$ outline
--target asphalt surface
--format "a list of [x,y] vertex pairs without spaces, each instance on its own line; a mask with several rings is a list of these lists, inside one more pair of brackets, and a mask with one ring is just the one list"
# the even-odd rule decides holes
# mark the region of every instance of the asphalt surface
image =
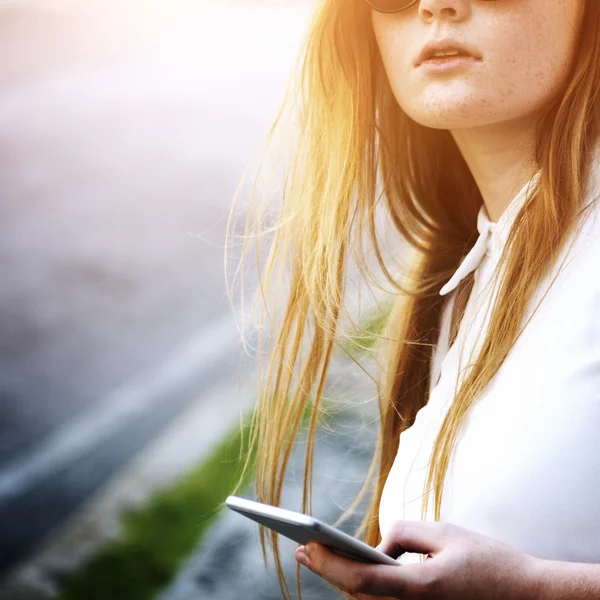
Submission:
[[218,2],[167,1],[119,3],[105,2],[5,3],[0,9],[0,443],[0,574],[24,557],[86,498],[114,474],[188,404],[238,370],[243,352],[225,292],[223,255],[225,225],[233,193],[278,104],[307,11],[307,3]]
[[[321,422],[316,431],[312,497],[312,516],[333,526],[355,499],[364,483],[375,449],[378,423],[375,387],[355,363],[335,357],[328,380],[326,397],[336,399],[332,405],[335,414],[327,420],[326,426]],[[258,524],[225,507],[179,572],[175,580],[159,596],[159,600],[188,600],[192,598],[218,600],[279,600],[282,595],[272,557],[268,554],[268,566],[264,565],[259,539]],[[306,450],[306,430],[302,429],[294,445],[283,488],[281,507],[301,512],[302,491]],[[302,566],[300,572],[303,599],[339,600],[343,597],[324,580]],[[297,564],[294,555],[297,543],[279,534],[280,556],[283,570],[292,598],[296,598]],[[336,527],[353,537],[367,509],[368,499],[361,501],[351,517]],[[362,363],[367,371],[374,373],[374,365],[364,357]],[[253,485],[239,496],[255,499]]]

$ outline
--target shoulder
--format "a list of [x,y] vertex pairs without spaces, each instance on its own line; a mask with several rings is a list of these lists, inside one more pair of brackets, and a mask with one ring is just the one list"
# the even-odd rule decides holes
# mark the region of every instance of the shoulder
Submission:
[[551,274],[553,280],[562,287],[564,292],[568,290],[571,294],[591,292],[595,290],[600,291],[600,201],[594,199],[586,205],[579,214],[577,220],[571,233],[566,240]]
[[[595,152],[591,167],[589,179],[585,188],[583,201],[572,230],[568,236],[558,258],[559,265],[563,264],[568,267],[565,277],[584,277],[586,273],[594,274],[593,280],[597,280],[598,263],[596,262],[600,256],[600,144]],[[588,280],[588,287],[594,282]]]
[[582,266],[591,267],[591,261],[598,257],[600,250],[600,198],[596,196],[594,197],[588,197],[586,202],[579,213],[573,232],[569,239],[563,254],[574,260],[581,260]]
[[552,267],[537,287],[525,312],[522,331],[515,345],[517,352],[525,352],[532,369],[537,365],[543,377],[559,388],[567,381],[573,386],[572,376],[582,377],[580,370],[590,368],[593,373],[593,385],[598,386],[600,375],[600,237],[600,200],[588,205]]
[[578,215],[577,221],[573,237],[573,245],[581,252],[586,253],[593,252],[598,252],[600,243],[600,144],[595,152],[591,167],[589,179],[586,185],[582,205]]
[[533,304],[554,321],[556,326],[567,325],[572,326],[578,322],[581,327],[592,328],[600,334],[600,199],[596,196],[588,196],[573,228],[548,275],[542,281]]
[[596,162],[594,166],[583,204],[576,221],[572,234],[567,241],[566,247],[562,253],[567,259],[580,264],[580,269],[591,269],[598,270],[598,264],[593,264],[600,254],[600,162]]

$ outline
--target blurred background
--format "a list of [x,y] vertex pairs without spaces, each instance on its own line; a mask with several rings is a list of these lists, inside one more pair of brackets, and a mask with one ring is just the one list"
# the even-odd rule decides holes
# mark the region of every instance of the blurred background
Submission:
[[[187,402],[237,368],[239,337],[224,290],[223,251],[225,224],[234,191],[278,106],[307,11],[307,2],[173,0],[33,1],[3,2],[0,8],[0,166],[2,196],[0,204],[0,486],[0,569],[5,570],[166,424]],[[135,395],[128,409],[122,397]],[[139,376],[152,371],[154,382]],[[157,373],[168,362],[170,372]],[[169,394],[169,404],[156,396]]]
[[[9,598],[43,598],[59,596],[62,581],[101,548],[105,537],[120,536],[104,527],[125,506],[131,510],[204,457],[253,402],[253,380],[240,375],[245,368],[238,326],[226,296],[223,257],[225,229],[234,191],[277,112],[310,11],[312,0],[6,0],[0,3],[0,577],[0,595]],[[182,588],[182,597],[249,598],[247,592],[218,592],[213,577],[212,592]],[[171,443],[148,455],[171,427]],[[92,599],[91,591],[71,591],[63,597]],[[98,598],[120,598],[119,592],[98,594]],[[263,589],[256,598],[280,597]],[[158,588],[173,580],[172,572],[161,579]]]

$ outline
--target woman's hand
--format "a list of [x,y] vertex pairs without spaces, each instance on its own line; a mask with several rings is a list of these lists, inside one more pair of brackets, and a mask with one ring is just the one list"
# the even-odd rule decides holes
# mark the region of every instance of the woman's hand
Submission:
[[302,562],[302,557],[307,558],[306,566],[336,587],[361,600],[374,600],[382,597],[405,600],[490,600],[494,599],[537,600],[539,583],[536,574],[536,567],[540,560],[493,539],[458,526],[441,522],[399,521],[394,524],[390,533],[376,548],[382,552],[396,558],[404,551],[426,554],[428,558],[422,563],[392,566],[363,563],[343,557],[314,542],[296,549],[296,559]]

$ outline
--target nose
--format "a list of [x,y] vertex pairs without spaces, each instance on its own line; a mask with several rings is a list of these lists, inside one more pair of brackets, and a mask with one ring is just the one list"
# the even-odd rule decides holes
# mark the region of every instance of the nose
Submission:
[[471,12],[471,0],[421,0],[419,4],[419,16],[425,22],[431,22],[435,20],[440,20],[461,21],[467,18]]

